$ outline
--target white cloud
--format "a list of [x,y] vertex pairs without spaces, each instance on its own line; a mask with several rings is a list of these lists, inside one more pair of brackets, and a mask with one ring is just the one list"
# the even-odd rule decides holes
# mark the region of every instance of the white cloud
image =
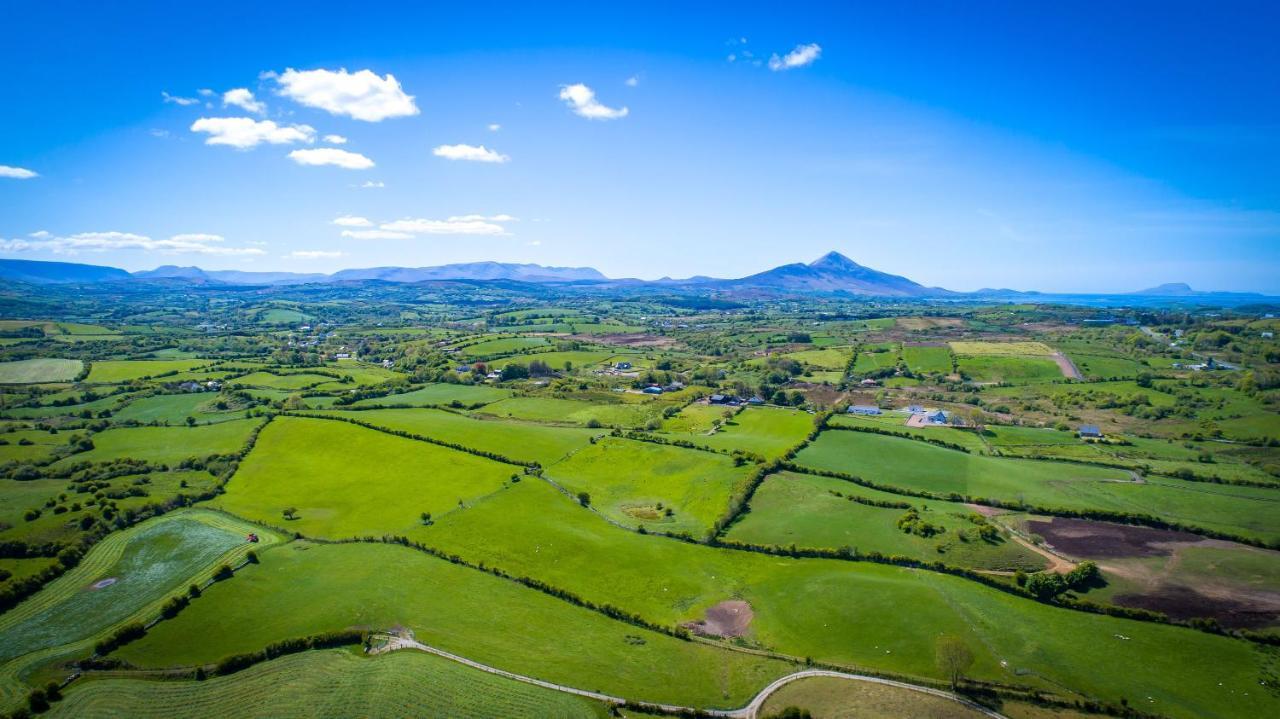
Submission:
[[638,86],[639,82],[639,75],[634,75],[625,80],[625,84],[629,87],[634,87]]
[[500,130],[502,126],[497,123],[492,123],[487,125],[487,129],[492,132],[496,132]]
[[212,89],[206,88],[202,88],[198,90],[198,94],[204,97],[211,97],[215,95],[215,93]]
[[446,220],[449,222],[473,222],[477,221],[504,222],[514,222],[518,219],[508,214],[501,214],[488,216],[477,214],[470,214],[459,216],[451,216]]
[[345,230],[340,233],[342,237],[363,240],[396,239],[412,239],[415,235],[405,232],[380,229],[371,229],[369,230]]
[[39,176],[38,173],[26,168],[13,166],[0,165],[0,177],[16,179],[31,179]]
[[590,119],[608,120],[621,118],[629,115],[629,109],[625,106],[619,109],[610,108],[596,100],[594,91],[583,83],[561,86],[559,98],[567,103],[575,114]]
[[257,114],[262,114],[266,112],[266,105],[256,99],[251,91],[246,88],[237,88],[225,92],[222,99],[224,107],[229,106],[237,106],[249,112]]
[[313,143],[315,135],[315,129],[307,125],[281,126],[270,120],[259,121],[245,117],[231,117],[205,118],[201,117],[190,126],[191,132],[201,132],[210,134],[204,144],[213,145],[225,145],[241,149],[248,149],[263,143],[276,144],[290,144],[298,142]]
[[370,227],[374,224],[368,219],[363,217],[348,215],[344,215],[332,220],[332,224],[347,227]]
[[345,136],[334,134],[328,134],[323,137],[324,142],[331,144],[340,145],[346,144],[348,140]]
[[170,254],[191,254],[225,256],[265,255],[264,250],[252,247],[226,247],[222,236],[203,233],[191,233],[174,235],[166,239],[154,239],[140,234],[110,231],[80,233],[64,237],[51,235],[45,232],[31,234],[35,241],[17,239],[11,240],[0,240],[0,250],[13,252],[26,251],[46,251],[58,254],[74,255],[83,252],[100,252],[122,250],[139,250]]
[[464,235],[502,235],[507,233],[504,227],[487,218],[476,218],[472,216],[452,217],[445,220],[436,220],[417,218],[409,218],[381,224],[381,229],[394,232],[402,232],[418,235],[422,234],[429,235],[445,234]]
[[392,74],[381,77],[367,69],[350,74],[345,68],[335,71],[322,69],[307,71],[298,71],[290,68],[274,79],[280,84],[279,94],[306,106],[321,109],[335,115],[345,115],[361,121],[376,122],[389,118],[417,115],[419,111],[412,96],[406,94]]
[[289,253],[285,258],[290,259],[304,259],[308,260],[337,258],[345,255],[346,253],[339,251],[307,250],[296,250]]
[[768,64],[770,69],[774,71],[781,71],[808,66],[817,60],[821,53],[821,47],[815,43],[798,45],[791,51],[784,56],[780,56],[775,53],[771,57]]
[[167,130],[158,128],[152,128],[147,132],[152,136],[158,138],[166,138],[170,137],[171,133]]
[[361,188],[372,189],[380,189],[385,187],[385,183],[381,181],[366,181],[360,185]]
[[300,165],[313,166],[332,165],[346,169],[359,170],[372,168],[375,164],[372,160],[361,154],[334,148],[319,148],[313,149],[295,150],[289,153],[288,157]]
[[443,145],[433,148],[433,155],[451,160],[458,160],[493,163],[504,163],[510,160],[509,156],[487,148],[483,145],[475,146],[464,144]]
[[533,240],[528,242],[527,241],[526,245],[535,247],[540,246],[542,244],[540,240]]
[[168,103],[177,104],[181,106],[188,106],[197,104],[201,101],[196,98],[192,98],[172,95],[165,91],[161,92],[163,102]]

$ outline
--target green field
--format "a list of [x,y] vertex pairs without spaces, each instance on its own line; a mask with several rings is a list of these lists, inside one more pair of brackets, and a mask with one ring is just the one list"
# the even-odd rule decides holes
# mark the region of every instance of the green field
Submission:
[[83,363],[78,360],[46,358],[0,362],[0,384],[23,384],[66,381],[74,379],[82,369]]
[[950,374],[952,370],[952,358],[950,350],[946,347],[922,346],[905,345],[903,349],[903,358],[910,370],[915,373],[927,373]]
[[903,497],[862,487],[837,479],[788,473],[769,476],[752,498],[749,512],[732,527],[726,539],[753,544],[829,549],[848,547],[864,553],[907,556],[920,561],[940,561],[953,565],[992,570],[1039,570],[1046,564],[1042,557],[1007,539],[987,541],[978,537],[970,517],[976,516],[972,510],[959,503],[910,498],[909,502],[928,523],[945,529],[942,533],[928,538],[904,532],[896,524],[905,509],[878,507],[851,501],[849,497],[885,502],[908,501]]
[[1039,604],[948,575],[866,563],[825,560],[795,560],[703,547],[651,536],[647,537],[610,526],[545,485],[523,482],[482,505],[453,515],[418,533],[427,543],[512,573],[532,575],[596,601],[610,601],[657,621],[672,622],[698,618],[708,606],[730,597],[749,601],[755,613],[749,636],[755,643],[793,655],[925,676],[938,676],[932,651],[938,632],[959,633],[980,656],[970,675],[1024,682],[1037,675],[1103,696],[1120,696],[1136,683],[1154,700],[1147,709],[1184,717],[1221,713],[1246,715],[1275,701],[1253,690],[1263,658],[1242,642],[1178,628],[1080,613]]
[[[729,457],[708,452],[622,439],[606,438],[576,452],[567,459],[549,467],[547,474],[574,494],[585,491],[590,494],[592,506],[609,518],[628,525],[673,532],[689,532],[697,536],[704,535],[727,510],[730,497],[740,492],[753,467],[748,465],[736,467]],[[669,517],[664,513],[667,507],[674,512]]]
[[879,484],[946,495],[953,492],[968,496],[1056,508],[1099,509],[1154,515],[1192,525],[1272,541],[1280,539],[1280,527],[1274,522],[1280,499],[1269,489],[1204,484],[1159,477],[1148,478],[1144,483],[1133,483],[1126,471],[1081,464],[991,457],[965,453],[912,440],[860,432],[827,431],[795,458],[802,465],[854,474]]
[[714,434],[672,435],[677,438],[690,441],[698,445],[723,450],[742,450],[770,458],[778,457],[802,441],[813,429],[813,416],[801,411],[766,407],[752,407],[738,413],[732,420],[727,422]]
[[408,392],[361,400],[353,404],[354,407],[403,404],[412,406],[435,405],[446,405],[456,401],[467,406],[492,402],[512,396],[510,390],[481,385],[439,383],[427,385]]
[[637,364],[643,360],[643,356],[621,355],[611,351],[553,351],[530,354],[516,355],[492,361],[485,364],[492,369],[500,370],[508,364],[515,363],[526,365],[535,360],[545,363],[553,369],[560,370],[565,368],[566,364],[579,368],[587,368],[601,365],[608,361],[627,360]]
[[765,702],[761,711],[761,716],[772,716],[789,707],[804,708],[816,719],[901,719],[906,716],[915,719],[981,719],[984,715],[957,702],[911,690],[867,682],[828,677],[809,677],[784,685]]
[[134,400],[124,407],[113,412],[112,417],[116,422],[133,421],[144,423],[157,422],[161,423],[180,424],[185,422],[187,417],[193,417],[200,422],[214,422],[243,417],[243,411],[218,411],[214,405],[220,397],[215,393],[202,393],[196,392],[145,397]]
[[969,356],[961,355],[958,359],[958,367],[961,374],[975,383],[1006,383],[1011,384],[1052,381],[1063,379],[1063,374],[1058,365],[1051,359],[990,354],[990,355]]
[[591,437],[603,435],[605,430],[571,427],[550,426],[506,420],[482,419],[447,411],[423,408],[419,409],[391,409],[350,412],[326,412],[325,416],[348,417],[360,422],[419,435],[481,451],[491,452],[523,462],[537,462],[545,466],[557,461],[574,451],[587,446]]
[[113,360],[92,362],[89,374],[85,380],[90,383],[122,383],[145,377],[153,377],[172,372],[181,372],[209,365],[209,360],[187,359],[177,360]]
[[127,716],[148,719],[231,717],[342,719],[355,716],[437,716],[502,719],[520,716],[562,717],[587,719],[607,716],[604,706],[593,701],[491,675],[423,652],[403,651],[376,657],[362,657],[345,650],[325,650],[285,656],[232,675],[203,681],[161,681],[127,678],[92,679],[75,683],[46,716],[86,719]]
[[241,419],[206,425],[162,427],[130,427],[109,429],[92,435],[93,449],[72,455],[58,462],[58,467],[87,462],[101,462],[124,458],[142,459],[152,463],[175,464],[187,458],[236,453],[242,449],[251,431],[262,423],[259,419]]
[[[282,416],[264,428],[255,446],[214,506],[242,516],[307,534],[335,538],[400,533],[421,525],[420,513],[427,512],[437,516],[483,499],[487,495],[500,491],[513,473],[521,468],[419,441],[404,439],[339,421]],[[281,512],[290,507],[297,509],[297,519],[285,520]]]
[[643,427],[650,420],[660,418],[661,406],[655,401],[633,402],[599,403],[573,399],[538,397],[515,397],[488,404],[477,412],[493,416],[547,422],[586,425],[594,421],[602,426]]
[[515,352],[521,350],[544,347],[550,345],[550,340],[545,337],[537,336],[533,337],[511,337],[488,340],[466,346],[463,351],[467,357],[480,358]]
[[115,655],[138,666],[161,667],[207,663],[232,654],[256,650],[273,641],[350,627],[378,629],[402,626],[414,631],[418,641],[506,670],[550,681],[646,700],[729,707],[744,704],[748,696],[788,668],[781,662],[688,642],[619,622],[506,580],[401,547],[378,544],[313,545],[296,542],[262,554],[262,565],[213,588],[175,619],[158,625],[143,639],[121,649]]

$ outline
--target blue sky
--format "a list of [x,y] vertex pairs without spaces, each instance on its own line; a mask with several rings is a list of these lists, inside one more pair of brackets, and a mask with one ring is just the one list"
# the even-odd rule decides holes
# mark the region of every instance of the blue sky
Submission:
[[496,3],[346,7],[322,2],[254,4],[51,3],[0,5],[5,72],[0,77],[0,256],[113,264],[133,271],[163,264],[292,271],[491,260],[594,266],[610,276],[738,276],[837,250],[869,266],[960,291],[987,286],[1056,291],[1123,291],[1180,280],[1198,288],[1280,293],[1280,60],[1275,3],[979,3],[791,4],[559,4],[554,10]]

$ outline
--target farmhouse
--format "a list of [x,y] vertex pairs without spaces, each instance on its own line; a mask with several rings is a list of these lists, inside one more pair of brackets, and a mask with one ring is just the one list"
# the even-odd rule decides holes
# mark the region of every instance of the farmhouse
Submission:
[[1094,425],[1081,425],[1078,430],[1078,435],[1080,438],[1091,439],[1099,439],[1103,437],[1103,434],[1098,426]]
[[642,390],[643,393],[656,395],[660,394],[664,391],[662,387],[655,385],[650,386],[646,387]]
[[628,370],[632,368],[632,363],[628,361],[621,361],[615,364],[615,368],[618,370]]
[[861,415],[879,415],[882,413],[879,407],[867,405],[853,405],[848,408],[847,413]]
[[936,410],[926,415],[926,420],[931,423],[936,424],[946,424],[949,416],[948,412],[944,410]]
[[878,386],[879,383],[876,380],[869,378],[861,380],[860,385],[864,387],[871,387]]

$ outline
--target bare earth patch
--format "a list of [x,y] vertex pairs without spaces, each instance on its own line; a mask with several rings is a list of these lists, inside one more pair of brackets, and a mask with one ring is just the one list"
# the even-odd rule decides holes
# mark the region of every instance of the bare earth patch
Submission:
[[1069,555],[1085,558],[1109,558],[1167,556],[1172,552],[1167,543],[1193,543],[1202,541],[1201,537],[1192,533],[1069,518],[1055,518],[1049,521],[1039,520],[1028,520],[1027,525],[1029,531],[1042,537],[1057,550]]
[[725,600],[711,607],[707,610],[703,619],[686,623],[682,626],[696,633],[706,636],[727,638],[744,636],[754,616],[751,606],[744,600]]
[[582,339],[611,345],[624,346],[637,346],[668,347],[676,344],[677,340],[671,337],[638,333],[636,334],[611,334],[591,336],[582,336]]

